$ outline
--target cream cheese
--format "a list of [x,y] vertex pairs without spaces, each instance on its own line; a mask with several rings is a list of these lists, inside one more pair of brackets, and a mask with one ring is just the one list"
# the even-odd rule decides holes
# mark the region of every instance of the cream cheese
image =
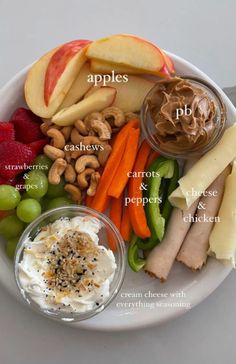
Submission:
[[39,306],[45,310],[59,310],[73,313],[86,312],[95,308],[101,304],[108,298],[109,294],[110,285],[113,279],[116,268],[116,264],[114,255],[112,251],[99,244],[99,240],[98,233],[101,228],[100,222],[94,217],[75,217],[71,219],[67,218],[59,219],[41,229],[41,230],[34,240],[30,240],[25,243],[22,260],[19,264],[19,279],[22,287]]

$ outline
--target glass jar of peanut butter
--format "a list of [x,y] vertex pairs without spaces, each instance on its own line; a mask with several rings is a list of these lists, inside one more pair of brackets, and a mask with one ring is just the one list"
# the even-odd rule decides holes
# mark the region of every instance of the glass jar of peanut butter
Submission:
[[176,77],[171,79],[158,81],[145,98],[141,113],[142,129],[145,136],[152,148],[163,154],[176,158],[181,158],[185,159],[200,156],[212,148],[218,141],[222,134],[224,128],[226,117],[226,111],[219,92],[211,85],[205,81],[192,77]]

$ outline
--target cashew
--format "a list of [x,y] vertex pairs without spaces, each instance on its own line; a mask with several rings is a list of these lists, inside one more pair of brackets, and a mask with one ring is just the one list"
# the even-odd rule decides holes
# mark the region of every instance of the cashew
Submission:
[[107,127],[110,133],[112,134],[112,128],[109,122],[105,120],[104,123]]
[[59,158],[64,158],[65,155],[64,151],[61,150],[51,145],[46,145],[44,148],[44,154],[46,154],[51,160],[55,160]]
[[128,122],[133,119],[138,119],[140,118],[138,114],[131,112],[126,112],[124,113],[125,117],[125,121]]
[[89,130],[91,126],[91,122],[94,120],[104,121],[102,114],[103,113],[98,112],[94,112],[90,114],[85,117],[84,122],[85,125],[88,130]]
[[91,179],[90,186],[87,191],[87,195],[90,196],[94,196],[96,193],[97,186],[99,182],[100,178],[100,176],[99,172],[95,172],[91,175]]
[[94,169],[90,168],[86,168],[84,171],[77,176],[77,181],[80,188],[83,189],[87,188],[89,184],[88,183],[88,179],[95,171]]
[[103,140],[107,140],[111,138],[111,134],[106,124],[101,121],[97,120],[92,120],[91,123],[91,129],[97,133],[98,133],[100,140],[105,141]]
[[104,166],[105,165],[110,154],[112,150],[112,147],[108,144],[104,146],[104,149],[99,151],[97,155],[98,156],[98,160],[101,166]]
[[89,155],[94,154],[94,151],[92,150],[73,150],[75,151],[71,151],[70,154],[71,159],[76,159],[83,155]]
[[59,158],[55,160],[50,169],[48,175],[48,179],[49,183],[56,185],[60,183],[60,180],[61,176],[64,172],[67,166],[67,162],[63,159],[61,158]]
[[59,149],[63,149],[65,146],[65,139],[63,134],[59,130],[52,127],[53,128],[49,128],[49,130],[47,132],[47,136],[51,137],[52,138],[51,143],[52,146]]
[[83,140],[83,136],[79,134],[78,130],[75,128],[73,128],[71,132],[71,140],[73,144],[76,144],[74,145],[81,144],[79,143]]
[[45,120],[41,125],[40,123],[40,128],[41,132],[45,135],[47,135],[47,131],[48,131],[52,124],[52,122],[47,120]]
[[64,188],[64,190],[70,194],[72,201],[78,204],[80,204],[82,196],[81,192],[79,188],[72,184],[66,184]]
[[113,127],[122,127],[125,123],[126,122],[125,119],[124,112],[120,109],[116,107],[107,107],[102,111],[102,115],[104,119],[108,121],[111,125]]
[[79,133],[86,136],[86,134],[87,136],[89,132],[85,124],[82,120],[79,120],[75,121],[74,125],[76,129],[77,129]]
[[96,156],[92,155],[84,155],[79,158],[78,158],[76,162],[75,167],[76,172],[80,174],[81,173],[87,168],[85,167],[90,167],[94,169],[98,169],[100,165]]
[[65,170],[64,175],[66,181],[70,183],[74,183],[76,179],[76,173],[74,167],[73,168],[72,164],[68,164]]
[[84,136],[82,143],[83,141],[83,145],[87,146],[88,145],[102,145],[105,143],[101,141],[98,137],[94,136],[86,136],[85,138]]
[[61,133],[62,133],[64,137],[66,142],[70,139],[71,132],[73,127],[71,126],[66,126],[61,129]]

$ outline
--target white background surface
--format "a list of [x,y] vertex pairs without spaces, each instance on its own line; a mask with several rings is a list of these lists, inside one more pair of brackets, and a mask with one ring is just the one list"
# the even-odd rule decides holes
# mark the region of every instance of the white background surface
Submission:
[[[235,0],[119,0],[20,0],[0,0],[0,87],[19,70],[27,64],[32,62],[44,52],[58,44],[77,38],[98,38],[109,34],[123,32],[137,34],[155,42],[162,47],[187,59],[204,71],[221,86],[232,86],[236,84],[236,48],[235,29],[236,7]],[[36,315],[17,303],[4,291],[0,293],[0,364],[67,364],[80,363],[84,364],[99,363],[154,364],[196,364],[236,364],[235,334],[236,318],[236,275],[234,271],[215,292],[201,304],[183,316],[164,325],[139,331],[122,333],[101,333],[82,331],[58,324]]]

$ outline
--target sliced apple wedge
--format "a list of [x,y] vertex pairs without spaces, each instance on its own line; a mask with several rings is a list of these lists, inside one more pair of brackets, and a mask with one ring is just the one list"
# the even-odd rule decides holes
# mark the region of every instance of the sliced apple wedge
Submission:
[[52,121],[54,123],[61,126],[66,126],[71,125],[78,119],[84,119],[85,116],[91,113],[96,111],[100,111],[109,106],[113,104],[117,93],[116,88],[104,86],[106,87],[101,87],[85,99],[67,108],[61,110],[53,116]]
[[[33,65],[28,74],[25,83],[25,98],[29,107],[33,112],[41,117],[47,118],[51,118],[59,107],[65,97],[78,73],[86,60],[86,45],[85,41],[82,41],[81,47],[78,51],[72,58],[63,58],[65,62],[63,68],[61,62],[63,60],[57,58],[61,53],[60,49],[64,47],[64,46],[59,47],[52,50],[47,53],[42,57]],[[49,104],[47,105],[45,101],[45,84],[47,91],[47,99],[49,99]],[[59,66],[60,72],[56,71]],[[58,60],[58,65],[55,61]],[[56,85],[55,80],[57,80]]]
[[60,93],[68,91],[79,72],[86,59],[85,52],[86,54],[86,48],[91,42],[87,40],[76,40],[65,44],[56,51],[51,58],[46,71],[45,78],[44,94],[45,104],[47,105],[55,99]]
[[163,55],[165,63],[165,67],[166,66],[168,71],[170,75],[174,75],[175,73],[175,68],[172,60],[166,53],[162,48],[161,51]]
[[[140,77],[130,75],[127,83],[121,82],[122,83],[115,82],[111,82],[107,83],[107,86],[114,87],[117,91],[116,97],[113,106],[118,107],[125,112],[138,112],[141,108],[145,97],[150,90],[154,86],[154,82],[145,79]],[[101,84],[91,88],[85,96],[85,98],[90,97],[101,87]]]
[[126,74],[138,74],[142,73],[142,71],[138,69],[133,68],[128,66],[115,64],[109,63],[94,59],[91,59],[90,65],[92,73],[105,74],[109,74],[113,72],[111,71],[115,71],[115,73]]
[[144,74],[146,72],[156,74],[160,71],[164,64],[164,59],[162,53],[158,47],[144,39],[131,35],[122,34],[120,35],[115,35],[105,38],[101,39],[90,44],[87,50],[86,54],[88,58],[102,61],[110,63],[114,63],[119,65],[123,65],[142,70]]
[[59,109],[64,109],[62,108],[68,107],[76,103],[82,99],[82,98],[93,85],[93,83],[89,82],[88,81],[88,76],[93,72],[90,70],[90,66],[88,62],[86,62],[81,69],[77,77],[73,83],[71,87],[61,105]]

